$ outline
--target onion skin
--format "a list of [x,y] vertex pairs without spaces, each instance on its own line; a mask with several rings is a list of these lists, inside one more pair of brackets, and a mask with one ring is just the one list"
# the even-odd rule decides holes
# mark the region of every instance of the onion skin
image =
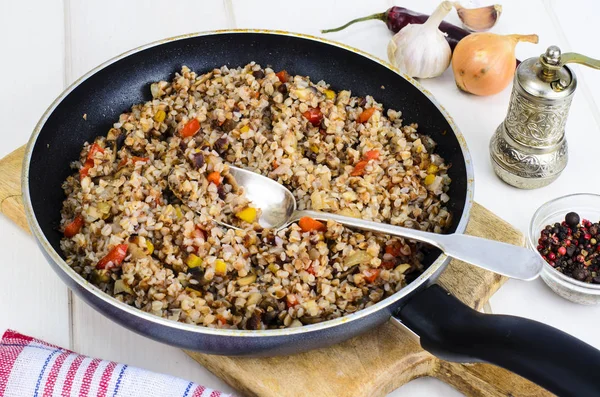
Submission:
[[461,40],[455,48],[452,60],[452,67],[457,87],[463,91],[476,95],[485,96],[497,94],[506,88],[513,79],[517,62],[515,55],[515,48],[517,43],[522,41],[527,42],[538,43],[538,35],[500,35],[489,33],[474,33]]

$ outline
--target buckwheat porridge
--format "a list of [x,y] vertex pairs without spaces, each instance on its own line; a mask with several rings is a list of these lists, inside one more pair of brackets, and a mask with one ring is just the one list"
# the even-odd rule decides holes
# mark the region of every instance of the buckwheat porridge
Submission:
[[[80,160],[73,163],[75,173],[62,184],[66,195],[62,211],[62,248],[68,264],[103,291],[128,304],[161,317],[211,327],[249,329],[294,327],[339,317],[367,307],[398,291],[423,271],[421,247],[403,239],[352,230],[334,222],[321,222],[307,217],[279,231],[261,229],[257,222],[260,214],[228,172],[228,164],[246,168],[278,181],[294,192],[299,208],[319,210],[440,233],[451,223],[451,215],[445,206],[450,180],[444,160],[435,153],[435,142],[417,132],[417,125],[403,125],[401,111],[386,110],[371,97],[355,97],[347,90],[335,92],[324,82],[312,83],[308,78],[251,64],[233,69],[222,67],[200,76],[184,66],[171,82],[161,81],[151,85],[152,100],[135,106],[122,115],[106,135],[83,147]],[[221,226],[213,220],[235,223],[242,231]]]

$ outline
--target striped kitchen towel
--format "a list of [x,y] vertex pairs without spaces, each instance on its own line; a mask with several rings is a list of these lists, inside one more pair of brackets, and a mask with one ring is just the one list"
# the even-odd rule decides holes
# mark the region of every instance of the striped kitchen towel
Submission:
[[227,397],[231,396],[172,376],[156,373],[114,362],[87,357],[11,330],[4,333],[0,343],[0,397],[57,396],[63,397],[74,396],[96,396],[100,397],[113,396],[131,397],[140,396]]

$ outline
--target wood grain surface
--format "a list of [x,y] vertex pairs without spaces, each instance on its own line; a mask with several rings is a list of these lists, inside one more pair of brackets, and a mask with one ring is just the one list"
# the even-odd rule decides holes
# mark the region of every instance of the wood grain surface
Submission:
[[[499,367],[486,364],[469,365],[446,362],[438,359],[421,348],[416,337],[409,331],[389,322],[378,328],[340,344],[325,348],[289,356],[264,358],[246,358],[214,356],[191,352],[186,352],[194,359],[242,393],[249,396],[293,396],[297,395],[316,396],[383,396],[415,378],[426,376],[433,376],[449,384],[468,396],[543,396],[551,394],[526,380]],[[505,281],[503,277],[458,261],[452,261],[439,279],[439,283],[465,303],[479,310]],[[21,147],[0,161],[0,211],[27,231],[27,225],[21,200],[20,175],[25,147]],[[525,242],[521,233],[486,209],[475,202],[466,233],[519,245]]]

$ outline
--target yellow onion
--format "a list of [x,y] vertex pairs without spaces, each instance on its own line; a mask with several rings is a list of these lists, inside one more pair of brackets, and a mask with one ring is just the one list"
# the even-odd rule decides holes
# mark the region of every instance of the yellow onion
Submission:
[[489,33],[474,33],[467,36],[459,42],[454,51],[452,59],[452,67],[457,86],[462,90],[469,93],[482,96],[493,95],[506,88],[514,76],[516,66],[515,49],[517,42],[522,42],[538,43],[538,35],[500,35]]

